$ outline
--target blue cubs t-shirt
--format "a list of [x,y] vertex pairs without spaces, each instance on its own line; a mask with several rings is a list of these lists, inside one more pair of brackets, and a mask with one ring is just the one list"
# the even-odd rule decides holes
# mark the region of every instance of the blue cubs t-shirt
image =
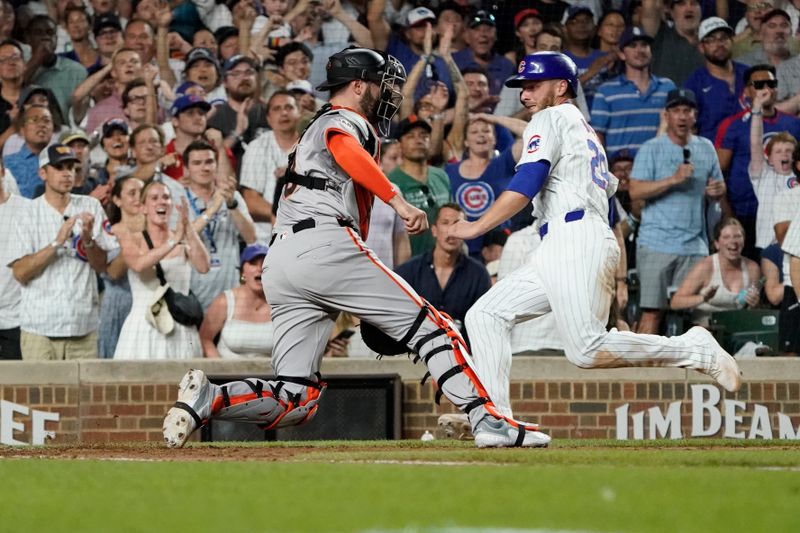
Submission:
[[[462,176],[459,171],[460,162],[447,165],[445,170],[450,179],[452,193],[455,201],[464,211],[468,221],[473,221],[479,219],[483,215],[506,188],[514,174],[516,162],[511,148],[507,148],[497,157],[492,160],[482,174],[477,179],[467,179]],[[470,255],[480,254],[482,246],[482,237],[466,240]]]

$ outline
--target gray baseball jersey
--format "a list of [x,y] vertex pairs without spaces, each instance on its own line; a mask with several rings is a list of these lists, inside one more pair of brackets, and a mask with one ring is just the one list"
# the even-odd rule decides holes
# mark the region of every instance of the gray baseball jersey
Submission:
[[334,160],[327,147],[327,137],[333,130],[354,136],[374,158],[378,157],[379,145],[375,131],[363,116],[351,110],[342,108],[333,108],[312,123],[295,149],[294,170],[297,174],[326,179],[329,185],[326,190],[312,189],[290,183],[285,187],[278,210],[275,232],[280,233],[289,229],[299,221],[320,216],[352,221],[353,225],[361,230],[361,235],[365,237],[374,195],[354,182]]

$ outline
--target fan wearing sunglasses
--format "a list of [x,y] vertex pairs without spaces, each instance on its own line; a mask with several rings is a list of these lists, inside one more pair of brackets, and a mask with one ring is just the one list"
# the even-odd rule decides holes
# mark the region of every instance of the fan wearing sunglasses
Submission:
[[742,223],[745,229],[745,245],[743,256],[753,259],[759,259],[755,249],[756,233],[756,215],[758,208],[758,201],[751,182],[748,168],[751,159],[750,134],[753,106],[757,93],[764,92],[760,99],[763,124],[762,143],[766,143],[774,134],[786,131],[796,139],[800,137],[800,119],[780,110],[776,104],[778,90],[780,83],[776,81],[775,67],[767,64],[760,64],[750,67],[745,73],[745,87],[743,93],[743,99],[747,108],[740,112],[727,118],[721,122],[715,141],[715,145],[722,170],[727,174],[727,200],[733,213]]

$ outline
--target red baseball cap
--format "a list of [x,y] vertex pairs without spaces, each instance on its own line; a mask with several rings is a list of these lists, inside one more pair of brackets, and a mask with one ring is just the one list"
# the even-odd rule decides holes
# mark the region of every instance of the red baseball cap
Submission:
[[514,27],[518,28],[524,20],[530,17],[535,17],[541,20],[541,16],[538,11],[534,8],[526,8],[516,13],[514,17]]

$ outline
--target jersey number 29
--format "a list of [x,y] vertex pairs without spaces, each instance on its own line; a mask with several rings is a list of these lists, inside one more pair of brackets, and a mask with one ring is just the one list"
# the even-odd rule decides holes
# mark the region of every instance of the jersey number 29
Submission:
[[595,143],[591,139],[587,139],[587,145],[593,156],[591,160],[591,167],[592,181],[602,189],[606,190],[608,183],[610,179],[607,160],[605,155]]

